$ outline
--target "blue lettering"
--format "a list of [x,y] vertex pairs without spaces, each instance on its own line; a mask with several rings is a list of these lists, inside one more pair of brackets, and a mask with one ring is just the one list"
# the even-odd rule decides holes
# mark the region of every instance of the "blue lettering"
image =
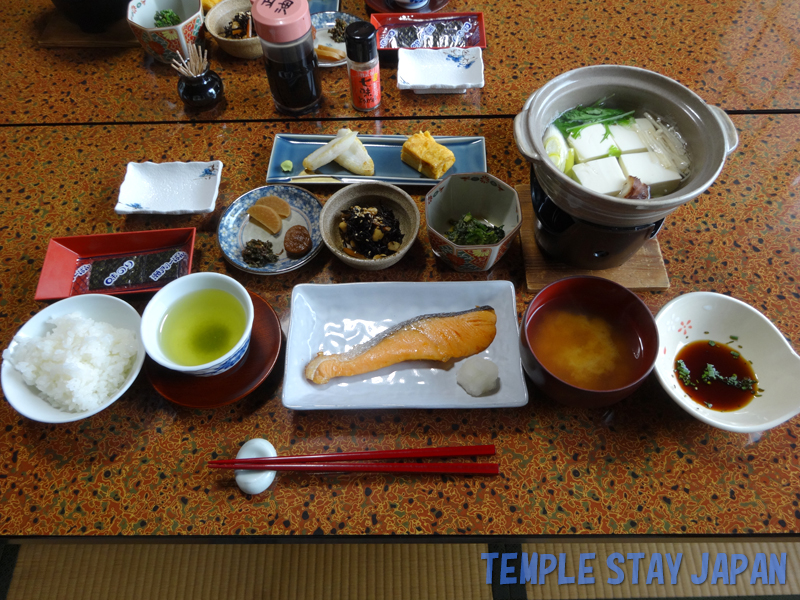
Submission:
[[770,584],[774,584],[777,576],[778,581],[781,585],[785,585],[786,571],[786,553],[781,553],[781,560],[773,569],[773,558],[778,562],[778,557],[774,554],[770,554],[769,569],[770,574],[769,579]]
[[675,562],[673,563],[671,558],[671,554],[667,552],[666,557],[667,566],[670,573],[670,582],[673,586],[677,584],[677,579],[679,572],[680,566],[682,559],[682,553],[678,553]]
[[710,583],[713,585],[717,583],[717,580],[721,578],[724,584],[729,584],[728,574],[727,555],[724,553],[718,553],[716,557]]
[[757,577],[761,579],[761,583],[766,585],[768,582],[767,574],[766,555],[763,553],[757,553],[755,559],[753,566],[753,572],[751,576],[750,584],[753,585],[755,582]]
[[526,583],[529,581],[533,584],[538,584],[537,577],[537,566],[538,554],[532,552],[530,562],[528,562],[528,553],[522,553],[521,570],[519,581],[520,585]]
[[707,579],[708,573],[708,553],[702,553],[702,568],[700,574],[691,574],[691,580],[694,585],[701,584]]
[[617,575],[617,577],[607,579],[607,583],[614,585],[622,583],[625,577],[623,571],[616,564],[617,561],[624,561],[624,556],[620,553],[613,553],[607,557],[607,567]]
[[654,553],[651,557],[646,580],[646,585],[650,585],[655,577],[660,585],[664,585],[662,555],[659,553]]
[[633,561],[631,584],[638,584],[639,565],[639,561],[645,557],[645,553],[627,553],[627,559]]
[[[546,575],[553,572],[556,568],[557,563],[556,558],[553,554],[540,554],[539,571],[539,584],[544,584]],[[548,562],[549,560],[549,564],[545,564]]]
[[594,584],[595,580],[592,576],[593,571],[593,567],[585,564],[586,560],[594,560],[596,555],[593,553],[580,553],[579,562],[578,585],[587,584]]
[[516,559],[518,555],[517,553],[502,553],[500,574],[501,575],[500,584],[504,585],[516,583],[516,579],[513,577],[514,571],[514,565],[508,565],[508,561]]
[[744,572],[748,565],[748,558],[743,554],[732,554],[730,565],[730,584],[735,586],[737,575]]
[[487,561],[486,580],[486,584],[492,584],[492,565],[494,559],[498,558],[499,553],[481,553],[481,559]]
[[567,584],[571,584],[575,582],[574,576],[566,576],[565,573],[566,553],[560,553],[558,563],[558,585]]

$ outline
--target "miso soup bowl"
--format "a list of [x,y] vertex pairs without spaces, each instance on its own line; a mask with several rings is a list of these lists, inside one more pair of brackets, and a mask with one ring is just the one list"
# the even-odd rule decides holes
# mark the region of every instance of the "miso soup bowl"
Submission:
[[[661,74],[635,67],[616,65],[594,65],[571,70],[554,78],[530,95],[514,122],[514,136],[519,152],[530,162],[537,179],[546,193],[559,208],[576,218],[592,223],[613,227],[633,227],[655,223],[680,206],[696,198],[712,185],[720,173],[727,157],[738,146],[738,135],[731,119],[720,108],[707,104],[696,94],[676,81]],[[594,192],[582,186],[558,169],[548,156],[543,143],[544,132],[551,123],[564,112],[579,105],[590,105],[603,98],[608,98],[607,107],[632,108],[640,118],[645,111],[676,128],[686,143],[691,162],[691,172],[686,181],[672,194],[649,200],[629,200]]]
[[[244,287],[234,279],[226,275],[210,272],[188,274],[168,284],[156,293],[146,307],[142,316],[141,329],[141,337],[146,351],[152,360],[169,369],[190,375],[201,376],[214,376],[231,369],[246,355],[249,346],[254,316],[254,309],[250,295]],[[245,311],[246,323],[244,332],[234,347],[224,355],[213,361],[195,366],[186,366],[175,363],[164,354],[159,343],[159,332],[166,313],[173,304],[188,294],[205,289],[217,289],[230,293],[240,302]]]
[[[580,408],[598,408],[611,405],[631,395],[644,381],[653,369],[659,346],[658,330],[652,313],[638,296],[623,286],[603,278],[588,276],[577,276],[559,280],[543,288],[528,306],[523,316],[520,338],[521,355],[524,370],[536,386],[549,397],[565,405]],[[595,390],[578,387],[561,379],[549,371],[532,349],[531,341],[537,333],[536,313],[545,306],[566,305],[581,312],[585,311],[617,322],[619,327],[625,328],[626,335],[631,341],[631,351],[635,358],[634,372],[629,381],[619,388],[607,390]]]

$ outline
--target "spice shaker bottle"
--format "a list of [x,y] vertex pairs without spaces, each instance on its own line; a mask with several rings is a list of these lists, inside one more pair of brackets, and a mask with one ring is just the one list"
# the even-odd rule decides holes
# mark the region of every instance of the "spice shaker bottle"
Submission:
[[348,74],[350,83],[351,99],[354,108],[361,111],[372,111],[381,104],[381,91],[376,29],[371,23],[360,21],[349,24],[345,30],[345,41],[347,57]]
[[256,32],[261,42],[270,91],[278,111],[293,116],[305,114],[317,110],[321,104],[322,94],[318,59],[314,50],[310,13],[307,0],[252,0],[252,15]]

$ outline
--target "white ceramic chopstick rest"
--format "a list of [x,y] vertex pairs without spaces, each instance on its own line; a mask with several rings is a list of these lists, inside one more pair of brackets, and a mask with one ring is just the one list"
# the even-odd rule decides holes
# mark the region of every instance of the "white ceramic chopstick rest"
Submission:
[[[276,471],[246,470],[235,470],[235,480],[239,488],[246,494],[255,495],[262,493],[273,483],[276,475]],[[277,457],[276,450],[270,442],[264,439],[259,438],[255,438],[245,442],[237,454],[236,459],[271,457]]]

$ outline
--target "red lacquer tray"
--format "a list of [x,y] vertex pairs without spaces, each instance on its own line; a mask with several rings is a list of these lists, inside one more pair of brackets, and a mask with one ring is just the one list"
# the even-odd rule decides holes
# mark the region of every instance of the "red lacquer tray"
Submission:
[[173,248],[184,252],[189,256],[185,272],[191,272],[193,250],[196,232],[196,228],[178,228],[160,230],[112,233],[52,238],[49,243],[35,296],[36,301],[45,300],[60,299],[85,293],[97,293],[114,295],[152,291],[164,286],[168,280],[108,289],[84,290],[75,285],[76,268],[92,259],[99,260],[110,257],[122,257],[144,253],[150,253]]

